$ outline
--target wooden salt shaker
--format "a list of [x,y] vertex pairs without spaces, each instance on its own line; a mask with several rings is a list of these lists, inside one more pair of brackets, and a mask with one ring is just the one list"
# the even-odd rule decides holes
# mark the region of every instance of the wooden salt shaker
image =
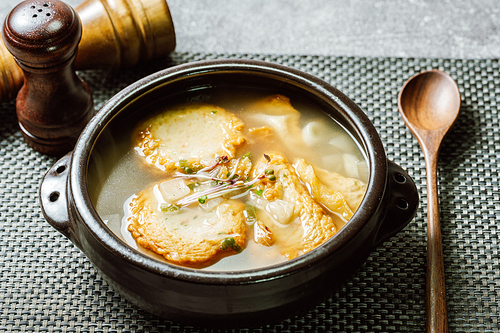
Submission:
[[28,0],[19,4],[10,12],[5,21],[2,32],[5,45],[12,54],[23,71],[25,79],[16,101],[16,108],[19,124],[25,141],[36,150],[49,155],[62,155],[72,149],[81,131],[94,113],[92,96],[89,87],[76,75],[73,64],[82,32],[81,22],[75,10],[64,2],[56,0]]

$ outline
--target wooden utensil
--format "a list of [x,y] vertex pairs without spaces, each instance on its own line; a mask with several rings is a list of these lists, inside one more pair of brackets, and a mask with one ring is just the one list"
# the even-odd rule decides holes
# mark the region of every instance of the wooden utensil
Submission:
[[[83,31],[76,58],[74,63],[76,70],[104,68],[117,68],[129,66],[166,55],[175,49],[176,42],[174,27],[166,0],[86,0],[75,8],[82,21]],[[10,98],[14,98],[23,83],[23,72],[17,65],[15,60],[5,47],[3,41],[0,44],[0,101]]]
[[400,114],[407,126],[418,141],[423,151],[427,173],[427,199],[428,203],[427,240],[427,283],[426,287],[427,297],[426,309],[427,313],[427,332],[439,333],[448,332],[448,325],[446,303],[444,265],[438,203],[437,176],[437,160],[442,140],[455,121],[459,113],[461,102],[460,92],[456,83],[447,73],[437,70],[430,70],[418,74],[410,78],[404,85],[398,97],[398,106]]

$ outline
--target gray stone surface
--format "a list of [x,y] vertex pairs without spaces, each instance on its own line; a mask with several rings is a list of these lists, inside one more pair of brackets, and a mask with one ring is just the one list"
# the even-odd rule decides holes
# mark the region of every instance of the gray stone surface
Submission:
[[363,56],[408,57],[494,58],[500,56],[500,0],[465,1],[461,0],[447,1],[387,0],[369,1],[363,0],[339,1],[317,0],[302,1],[282,0],[273,1],[261,0],[248,1],[236,0],[217,1],[211,0],[195,1],[169,0],[179,41],[177,49],[185,51],[242,52]]
[[[183,52],[306,54],[357,56],[471,58],[500,58],[500,1],[496,0],[439,0],[347,0],[343,1],[321,0],[298,1],[293,0],[168,0],[173,18],[178,41],[177,50]],[[20,0],[0,0],[0,18],[2,22],[9,11]],[[83,0],[66,0],[69,4],[76,5]]]

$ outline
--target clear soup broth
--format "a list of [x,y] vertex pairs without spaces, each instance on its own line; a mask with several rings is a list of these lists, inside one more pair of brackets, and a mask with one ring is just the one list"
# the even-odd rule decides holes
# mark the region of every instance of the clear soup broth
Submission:
[[210,89],[209,94],[203,91],[161,100],[144,108],[111,135],[103,135],[89,168],[94,183],[89,189],[96,210],[109,229],[130,246],[157,259],[188,267],[214,271],[238,271],[264,267],[292,259],[317,247],[342,228],[358,207],[364,195],[369,175],[365,156],[356,142],[340,124],[313,105],[291,96],[254,90],[227,88],[223,89]]

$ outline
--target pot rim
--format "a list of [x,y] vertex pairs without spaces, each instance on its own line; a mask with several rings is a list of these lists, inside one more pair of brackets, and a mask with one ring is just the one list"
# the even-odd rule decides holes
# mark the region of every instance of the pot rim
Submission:
[[[173,278],[195,282],[215,284],[231,284],[252,283],[294,274],[324,260],[351,241],[376,212],[385,191],[387,176],[387,159],[381,139],[374,126],[363,111],[356,104],[340,91],[322,79],[296,69],[281,65],[257,60],[226,59],[222,60],[207,60],[174,66],[149,75],[137,81],[120,91],[106,102],[91,120],[81,134],[72,153],[68,186],[74,207],[69,207],[77,213],[95,239],[116,256],[126,260],[135,265],[157,274]],[[294,259],[282,263],[261,268],[234,272],[201,270],[183,267],[160,261],[139,252],[126,244],[107,228],[93,206],[87,187],[87,170],[90,156],[96,141],[100,134],[117,113],[145,93],[172,80],[185,79],[195,75],[205,74],[219,71],[239,73],[260,74],[267,74],[294,84],[315,94],[335,107],[354,127],[364,146],[370,172],[367,190],[360,207],[347,224],[326,242],[313,250]]]

